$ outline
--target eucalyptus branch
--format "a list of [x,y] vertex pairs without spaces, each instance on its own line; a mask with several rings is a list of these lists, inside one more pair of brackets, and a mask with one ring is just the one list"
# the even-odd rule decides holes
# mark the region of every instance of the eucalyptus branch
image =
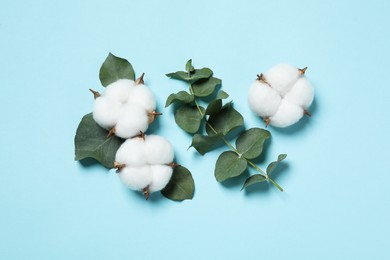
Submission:
[[[190,59],[186,64],[185,71],[179,71],[167,74],[168,77],[184,81],[189,84],[189,92],[185,91],[180,91],[177,93],[173,93],[167,98],[166,107],[174,103],[178,103],[174,110],[175,122],[184,130],[192,135],[192,141],[191,145],[202,155],[212,150],[221,139],[230,150],[222,152],[217,159],[214,172],[215,178],[219,182],[238,176],[245,172],[249,165],[259,172],[251,176],[244,182],[243,189],[253,184],[265,181],[268,181],[274,185],[281,191],[284,191],[270,176],[279,163],[286,158],[285,154],[278,155],[278,160],[270,163],[265,171],[259,168],[252,160],[258,157],[262,154],[264,143],[270,136],[270,132],[264,129],[258,128],[254,128],[248,129],[240,133],[235,142],[235,146],[227,140],[226,135],[236,128],[244,126],[244,118],[238,111],[234,109],[230,101],[223,105],[223,100],[230,96],[222,90],[219,90],[216,96],[208,103],[206,108],[202,107],[198,99],[210,96],[217,91],[217,86],[221,85],[221,80],[213,76],[213,72],[208,68],[196,69],[192,66],[192,62]],[[201,129],[203,121],[205,129]]]
[[[270,178],[266,172],[265,172],[255,164],[253,162],[246,158],[244,158],[248,164],[252,166],[255,169],[268,180],[276,187],[282,192],[284,191],[282,187],[276,182],[271,178]],[[234,152],[240,157],[241,157],[241,155],[233,145],[223,136],[219,136],[222,141]],[[198,110],[199,114],[203,117],[207,116],[203,114],[201,110],[198,102],[196,97],[194,97],[194,102]],[[204,118],[205,122],[208,126],[214,133],[216,135],[218,135],[218,133],[208,121],[208,119]],[[191,83],[189,89],[191,94],[195,94],[194,93],[192,85]]]

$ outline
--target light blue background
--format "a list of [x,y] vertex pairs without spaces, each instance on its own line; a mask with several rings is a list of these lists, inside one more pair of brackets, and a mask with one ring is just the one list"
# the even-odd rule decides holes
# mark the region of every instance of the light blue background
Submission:
[[[0,12],[1,141],[0,206],[0,259],[390,259],[390,204],[389,137],[390,1],[177,1],[112,1],[108,3],[92,1],[28,1],[2,0]],[[224,148],[201,157],[192,150],[186,151],[191,138],[175,125],[171,109],[163,109],[167,95],[182,89],[185,85],[164,77],[165,73],[181,69],[190,57],[196,66],[213,68],[216,76],[223,79],[223,89],[231,95],[236,107],[245,117],[247,128],[264,125],[247,107],[246,95],[249,85],[258,73],[281,61],[309,67],[307,75],[315,86],[316,100],[311,118],[288,130],[269,129],[273,136],[267,151],[260,164],[263,168],[280,153],[288,153],[287,163],[275,178],[285,190],[283,194],[273,187],[258,186],[248,192],[240,192],[241,179],[222,185],[216,182],[213,175],[214,164],[218,155]],[[73,137],[81,117],[91,111],[93,100],[88,88],[101,90],[98,71],[108,52],[129,59],[138,74],[146,71],[146,82],[153,89],[164,116],[159,119],[159,128],[154,132],[169,138],[174,144],[178,161],[192,171],[196,184],[195,200],[178,203],[155,196],[149,201],[124,187],[113,172],[96,165],[85,167],[74,161]]]

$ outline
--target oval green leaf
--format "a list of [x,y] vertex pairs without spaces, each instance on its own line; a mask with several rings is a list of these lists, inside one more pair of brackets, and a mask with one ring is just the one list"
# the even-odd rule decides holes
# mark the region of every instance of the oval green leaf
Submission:
[[185,68],[187,72],[193,72],[195,70],[193,66],[192,65],[192,59],[191,59],[187,61]]
[[180,167],[175,167],[170,181],[168,184],[161,192],[166,198],[176,201],[182,201],[188,199],[192,199],[194,194],[195,187],[193,178],[189,170],[182,166],[178,166]]
[[116,56],[111,53],[109,53],[109,54],[102,65],[100,69],[99,76],[101,83],[104,87],[120,79],[127,79],[134,80],[135,76],[133,68],[131,64],[125,59]]
[[244,184],[242,188],[240,189],[242,190],[249,186],[250,186],[256,183],[260,183],[266,181],[267,178],[263,175],[259,174],[256,174],[248,178],[247,179]]
[[223,82],[219,79],[214,77],[210,77],[210,78],[197,81],[197,82],[192,85],[193,91],[195,96],[200,97],[205,97],[210,95],[214,92],[217,87],[217,86],[221,85],[221,82]]
[[270,175],[275,169],[279,164],[282,161],[287,157],[287,154],[280,154],[278,157],[277,161],[275,161],[269,164],[266,170],[268,176],[270,176]]
[[87,158],[94,158],[104,166],[108,168],[113,168],[114,165],[115,155],[120,145],[125,141],[115,136],[107,137],[108,132],[96,124],[92,116],[92,113],[91,113],[84,116],[81,121],[77,129],[76,134],[74,141],[75,145],[75,160],[81,160]]
[[219,113],[222,108],[222,100],[220,99],[215,99],[217,100],[212,100],[208,105],[205,112],[206,115],[215,115],[215,114]]
[[[237,111],[231,106],[231,103],[227,103],[229,104],[224,105],[220,111],[220,112],[216,114],[209,117],[208,121],[217,133],[224,135],[228,134],[230,131],[234,129],[243,125],[244,124],[244,120],[241,114]],[[209,135],[213,135],[215,134],[213,130],[208,126],[207,125],[206,130]]]
[[253,159],[261,155],[262,151],[263,151],[263,147],[265,140],[269,139],[270,135],[269,131],[263,129],[257,128],[251,128],[244,132],[237,138],[236,143],[236,147],[238,152],[244,157],[248,159]]
[[171,94],[167,99],[166,102],[165,107],[167,107],[172,104],[176,102],[190,103],[194,101],[194,95],[187,93],[189,92],[183,91],[179,91],[181,92]]
[[[203,117],[200,114],[196,106],[192,106],[188,104],[185,104],[176,110],[174,114],[175,120],[176,123],[184,130],[189,133],[195,133],[198,131]],[[204,113],[204,108],[201,107],[202,113]]]
[[215,177],[218,182],[221,182],[227,179],[241,175],[246,169],[247,167],[247,162],[245,159],[241,158],[235,153],[231,151],[226,151],[221,154],[217,160],[215,170]]
[[203,155],[209,151],[221,140],[219,135],[209,136],[207,136],[199,134],[195,134],[192,139],[192,143],[190,147],[194,147],[201,155]]

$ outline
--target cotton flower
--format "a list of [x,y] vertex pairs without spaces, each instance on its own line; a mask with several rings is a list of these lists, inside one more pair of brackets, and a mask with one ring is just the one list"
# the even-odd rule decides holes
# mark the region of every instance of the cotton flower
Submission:
[[284,63],[275,66],[263,74],[258,75],[257,81],[253,82],[249,90],[248,102],[251,109],[253,111],[263,118],[267,125],[270,124],[276,127],[287,127],[299,121],[304,114],[311,116],[307,109],[308,109],[312,103],[314,98],[314,91],[309,81],[304,75],[307,68],[299,69],[289,64]]
[[149,194],[164,189],[170,180],[173,172],[173,167],[178,166],[173,163],[174,154],[172,145],[163,137],[155,135],[145,135],[142,137],[136,137],[126,140],[117,151],[115,158],[115,162],[114,166],[118,171],[119,176],[122,182],[132,190],[142,191],[148,199]]
[[145,132],[150,124],[154,121],[155,117],[161,114],[155,111],[156,107],[156,101],[154,95],[144,83],[143,79],[144,73],[135,82],[127,79],[121,79],[108,85],[103,93],[101,94],[95,91],[91,90],[95,96],[95,100],[93,112],[93,117],[96,123],[103,128],[109,131],[109,136],[114,134],[117,136],[124,139],[131,138]]

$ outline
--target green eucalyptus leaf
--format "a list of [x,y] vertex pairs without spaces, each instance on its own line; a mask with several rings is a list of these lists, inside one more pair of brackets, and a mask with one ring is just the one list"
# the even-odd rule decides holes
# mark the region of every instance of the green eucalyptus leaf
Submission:
[[247,161],[244,159],[240,157],[235,153],[231,151],[226,151],[221,154],[217,160],[215,170],[215,177],[218,182],[221,182],[227,179],[241,175],[247,168]]
[[195,96],[200,97],[205,97],[211,95],[215,90],[217,86],[221,85],[221,81],[222,82],[220,79],[213,77],[211,77],[207,79],[203,79],[198,81],[192,85],[193,91]]
[[185,81],[191,83],[191,84],[199,80],[204,79],[210,78],[213,72],[209,69],[207,68],[204,68],[200,69],[195,69],[193,73],[183,72],[185,71],[179,71],[171,73],[165,75],[173,79],[177,79]]
[[218,113],[222,108],[222,101],[221,99],[218,99],[211,101],[208,105],[205,112],[206,115],[214,115]]
[[271,162],[268,166],[266,170],[268,176],[272,175],[271,174],[279,164],[280,162],[284,160],[287,156],[286,154],[280,154],[278,157],[277,161]]
[[218,92],[218,93],[216,98],[219,99],[225,99],[229,97],[229,96],[225,91],[221,90]]
[[170,181],[166,187],[160,192],[169,199],[176,201],[182,201],[188,199],[192,199],[194,194],[195,187],[193,178],[189,170],[183,166],[179,166],[174,168],[172,176]]
[[108,168],[113,168],[115,159],[115,155],[120,145],[125,141],[115,136],[107,137],[108,132],[96,124],[93,117],[91,112],[83,117],[77,129],[76,134],[74,141],[75,145],[75,160],[81,160],[87,158],[93,158],[100,162],[104,166]]
[[[214,129],[218,133],[225,135],[227,134],[232,130],[243,125],[244,124],[244,120],[241,114],[232,107],[231,103],[229,103],[224,105],[220,111],[220,112],[209,117],[208,121],[210,124]],[[208,126],[207,125],[206,130],[209,135],[213,135],[215,134],[213,130]]]
[[199,134],[195,134],[192,139],[192,143],[190,147],[194,147],[201,155],[203,155],[209,151],[221,140],[219,135],[209,136],[207,136]]
[[244,184],[242,188],[240,189],[242,190],[249,186],[250,186],[256,183],[260,183],[266,181],[267,178],[263,175],[259,174],[256,174],[248,178],[247,179]]
[[189,92],[183,91],[179,91],[181,92],[171,94],[167,99],[166,102],[165,107],[167,107],[173,103],[180,101],[181,102],[186,103],[190,103],[194,101],[194,95],[187,93]]
[[192,59],[191,59],[187,61],[185,68],[187,72],[193,72],[195,70],[193,66],[192,65]]
[[262,153],[263,149],[264,142],[270,137],[270,135],[269,131],[263,129],[257,128],[251,128],[244,132],[237,138],[236,143],[236,147],[238,152],[244,157],[248,159],[253,159],[257,157]]
[[186,81],[188,82],[189,80],[189,76],[187,72],[181,71],[176,71],[178,72],[169,73],[165,75],[169,77],[172,79],[176,79]]
[[[198,131],[203,117],[200,114],[196,106],[193,106],[188,104],[184,104],[184,105],[177,109],[174,114],[176,123],[184,130],[189,133],[195,133]],[[204,115],[204,108],[200,107],[201,110]]]
[[118,57],[117,57],[111,53],[109,53],[109,54],[102,65],[100,69],[99,76],[101,83],[104,87],[120,79],[127,79],[134,80],[135,76],[133,68],[131,64],[125,59]]
[[191,77],[189,81],[190,83],[194,83],[198,81],[199,80],[203,79],[207,79],[211,77],[213,73],[209,68],[203,68],[201,69],[195,69],[194,73],[191,73]]

